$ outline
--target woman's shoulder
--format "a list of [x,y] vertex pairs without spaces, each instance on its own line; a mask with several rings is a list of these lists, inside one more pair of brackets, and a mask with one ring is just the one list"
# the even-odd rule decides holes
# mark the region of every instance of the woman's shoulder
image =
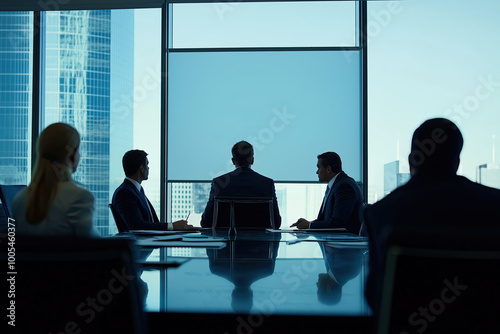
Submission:
[[93,199],[94,197],[91,192],[84,188],[83,184],[80,183],[76,181],[69,181],[65,182],[61,182],[59,185],[59,191],[61,195],[70,196],[83,197],[87,198],[91,198]]

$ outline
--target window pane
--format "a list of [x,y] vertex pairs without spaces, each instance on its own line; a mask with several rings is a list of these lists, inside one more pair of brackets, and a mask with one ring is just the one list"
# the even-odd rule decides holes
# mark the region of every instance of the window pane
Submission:
[[81,158],[75,179],[85,185],[94,195],[96,200],[94,222],[100,233],[105,235],[116,232],[115,224],[107,206],[115,190],[123,180],[124,176],[121,161],[123,154],[130,149],[142,149],[150,154],[151,180],[143,185],[153,204],[159,203],[159,184],[158,180],[160,159],[159,152],[159,98],[160,84],[158,67],[160,56],[160,10],[101,10],[97,11],[67,11],[46,13],[44,73],[44,126],[60,121],[72,124],[81,134]]
[[[478,2],[470,0],[457,2],[450,0],[439,1],[421,0],[422,1],[368,2],[369,34],[368,60],[369,96],[369,193],[368,200],[372,203],[384,195],[385,181],[392,182],[402,174],[409,173],[407,160],[412,133],[425,119],[437,117],[447,117],[458,125],[464,137],[464,146],[458,173],[479,182],[479,171],[487,173],[488,185],[500,188],[500,170],[498,166],[500,129],[500,68],[497,63],[500,58],[500,46],[496,42],[500,33],[500,24],[496,14],[500,9],[500,2],[492,0]],[[394,161],[399,161],[399,173],[394,168]],[[486,170],[478,167],[487,164]],[[490,173],[497,176],[491,179]]]
[[17,184],[28,184],[31,167],[31,111],[33,32],[33,12],[0,12],[0,184],[12,185]]
[[169,140],[168,157],[168,180],[208,180],[232,169],[230,149],[239,140],[248,140],[255,148],[255,170],[278,181],[317,181],[315,171],[318,154],[328,151],[335,151],[341,155],[345,171],[357,181],[361,181],[361,111],[360,54],[356,51],[322,51],[288,52],[173,52],[169,54],[168,131]]
[[308,2],[272,2],[264,3],[220,2],[197,4],[173,4],[173,22],[172,27],[174,48],[206,48],[229,47],[304,47],[353,46],[357,45],[356,36],[356,1],[342,1]]
[[[300,218],[304,218],[310,220],[316,219],[323,200],[326,184],[312,183],[276,183],[275,186],[279,210],[282,220],[282,224],[281,228],[286,229]],[[211,183],[192,183],[186,182],[180,183],[174,182],[169,185],[169,192],[168,196],[171,206],[171,217],[172,221],[184,219],[189,215],[189,224],[196,226],[200,226],[201,216],[205,209],[210,194]],[[315,169],[311,168],[311,173],[315,174]]]

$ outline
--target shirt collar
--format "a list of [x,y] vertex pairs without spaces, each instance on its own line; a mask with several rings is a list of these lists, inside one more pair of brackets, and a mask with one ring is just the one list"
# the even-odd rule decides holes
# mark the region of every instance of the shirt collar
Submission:
[[331,189],[336,179],[340,173],[340,172],[336,174],[328,183],[328,189]]
[[140,193],[140,191],[142,187],[140,183],[133,179],[128,177],[124,178],[128,180],[137,188],[137,189]]

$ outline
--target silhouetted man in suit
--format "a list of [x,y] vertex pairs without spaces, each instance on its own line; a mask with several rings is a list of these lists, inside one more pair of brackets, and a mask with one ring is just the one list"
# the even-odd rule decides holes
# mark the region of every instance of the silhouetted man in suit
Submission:
[[[482,230],[489,234],[494,228],[497,232],[500,221],[500,190],[484,186],[473,182],[462,176],[456,175],[460,160],[459,156],[463,145],[463,138],[461,132],[453,122],[443,118],[434,118],[426,121],[416,129],[412,137],[411,152],[408,156],[411,176],[408,183],[398,188],[381,200],[365,209],[364,216],[369,238],[369,272],[365,293],[367,300],[377,315],[380,302],[388,238],[397,231],[411,228],[426,231],[447,230],[451,232],[458,228],[469,228],[473,231]],[[449,242],[444,232],[441,243]],[[417,240],[416,243],[426,244],[427,240]]]
[[147,180],[149,175],[149,163],[146,152],[141,150],[132,150],[125,153],[122,160],[123,167],[126,177],[124,181],[115,191],[112,200],[112,204],[115,210],[127,225],[129,230],[182,230],[190,227],[185,220],[180,220],[173,223],[160,223],[153,206],[147,198],[141,185],[142,181]]
[[328,183],[323,202],[316,220],[311,221],[301,218],[295,223],[290,226],[301,229],[334,228],[346,228],[350,233],[359,234],[361,225],[359,213],[363,200],[361,192],[357,183],[342,170],[342,164],[340,156],[334,152],[327,152],[322,154],[318,155],[317,169],[317,173],[319,181]]
[[281,219],[277,202],[275,190],[274,181],[252,170],[251,166],[254,162],[254,151],[252,145],[245,141],[241,141],[232,146],[232,161],[236,168],[234,171],[223,175],[212,180],[210,195],[204,212],[202,216],[201,223],[201,227],[212,227],[214,206],[214,196],[230,196],[267,197],[271,197],[273,201],[274,226],[277,230],[281,224]]

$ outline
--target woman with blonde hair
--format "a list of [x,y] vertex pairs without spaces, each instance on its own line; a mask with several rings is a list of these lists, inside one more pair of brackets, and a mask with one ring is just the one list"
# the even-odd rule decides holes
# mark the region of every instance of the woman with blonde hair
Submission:
[[94,208],[94,196],[75,182],[72,178],[72,174],[76,171],[80,158],[79,148],[80,142],[80,136],[76,129],[65,123],[55,123],[50,125],[41,133],[37,142],[37,158],[33,172],[31,182],[27,188],[19,192],[14,199],[12,205],[14,218],[16,223],[16,232],[20,234],[49,235],[87,236],[94,235],[92,219]]

